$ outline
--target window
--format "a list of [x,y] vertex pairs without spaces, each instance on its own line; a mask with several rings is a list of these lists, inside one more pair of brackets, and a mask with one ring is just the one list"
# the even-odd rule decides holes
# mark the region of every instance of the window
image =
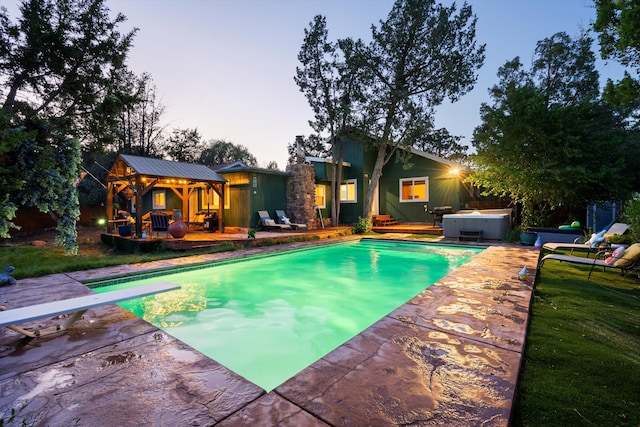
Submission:
[[[202,193],[202,199],[201,208],[202,210],[211,209],[219,209],[220,198],[217,192],[212,189],[208,191],[204,190]],[[230,206],[230,186],[225,185],[224,189],[225,199],[224,208],[229,210]]]
[[315,201],[316,207],[322,208],[326,208],[326,186],[322,185],[317,185],[315,188]]
[[428,202],[428,177],[419,177],[415,178],[400,179],[400,202]]
[[346,180],[341,186],[340,201],[343,203],[357,203],[357,179]]
[[166,209],[166,197],[165,190],[154,190],[152,194],[153,196],[152,208],[155,210],[158,209]]

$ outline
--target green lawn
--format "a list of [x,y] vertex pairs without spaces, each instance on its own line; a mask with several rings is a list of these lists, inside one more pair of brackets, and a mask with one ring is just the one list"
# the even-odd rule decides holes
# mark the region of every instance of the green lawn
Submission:
[[192,255],[198,253],[210,253],[233,250],[234,246],[228,242],[205,250],[177,252],[167,251],[159,251],[150,253],[130,254],[119,253],[112,248],[100,243],[95,243],[90,245],[84,245],[77,256],[66,256],[63,248],[51,246],[36,247],[32,246],[0,246],[0,258],[4,264],[0,266],[0,270],[9,265],[15,266],[15,270],[11,275],[17,279],[42,276],[48,274],[81,270],[116,265],[129,264]]
[[514,426],[569,426],[586,425],[609,426],[640,426],[640,280],[632,274],[624,278],[616,271],[596,272],[587,280],[588,268],[548,260],[541,269],[535,290],[526,347],[516,400],[513,422]]

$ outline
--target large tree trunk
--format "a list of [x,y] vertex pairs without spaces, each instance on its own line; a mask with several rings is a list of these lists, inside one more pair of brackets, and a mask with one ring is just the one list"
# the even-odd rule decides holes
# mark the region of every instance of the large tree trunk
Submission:
[[386,153],[388,145],[386,142],[380,145],[378,149],[378,153],[372,174],[370,183],[366,195],[365,202],[363,208],[363,218],[370,220],[372,216],[373,201],[375,194],[375,189],[377,188],[379,180],[382,174],[382,169],[386,161]]
[[332,218],[331,222],[334,227],[339,225],[341,187],[343,166],[344,148],[344,143],[338,143],[335,138],[332,145],[333,178],[332,181],[332,196],[333,200],[332,207]]

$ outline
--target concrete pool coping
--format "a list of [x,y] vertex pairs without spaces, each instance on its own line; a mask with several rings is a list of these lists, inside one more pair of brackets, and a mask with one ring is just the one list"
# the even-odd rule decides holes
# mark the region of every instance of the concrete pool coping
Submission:
[[[508,425],[524,346],[538,252],[531,247],[493,245],[337,349],[333,351],[269,393],[116,305],[90,310],[68,333],[46,339],[27,340],[4,328],[0,333],[0,419],[7,419],[11,408],[16,409],[16,421],[37,425],[227,425],[283,425],[300,426],[385,425]],[[114,276],[325,243],[316,241],[89,270],[22,280],[17,285],[2,287],[1,306],[18,307],[91,293],[83,282]],[[527,265],[528,273],[525,281],[518,280],[518,272]],[[52,323],[48,320],[27,325],[33,327]]]

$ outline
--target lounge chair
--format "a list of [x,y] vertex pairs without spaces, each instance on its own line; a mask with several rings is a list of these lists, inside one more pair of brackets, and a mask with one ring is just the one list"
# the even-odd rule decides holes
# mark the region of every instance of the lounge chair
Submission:
[[[166,282],[160,282],[152,284],[123,289],[99,294],[94,294],[63,300],[6,310],[2,306],[0,313],[0,327],[6,327],[31,338],[41,337],[65,331],[89,309],[101,306],[168,291],[179,289],[179,285]],[[43,318],[57,316],[68,313],[73,313],[64,323],[40,330],[28,331],[14,325]]]
[[540,269],[546,261],[551,260],[591,266],[588,276],[589,280],[595,266],[602,267],[604,272],[608,268],[619,269],[624,276],[635,269],[640,266],[640,243],[636,243],[621,251],[619,257],[614,257],[610,251],[600,251],[593,259],[586,257],[574,256],[570,255],[552,254],[547,255],[541,258],[538,264],[538,269]]
[[197,213],[197,214],[192,215],[190,219],[187,224],[191,229],[198,230],[204,230],[205,220],[205,214],[201,213]]
[[266,211],[257,211],[260,219],[260,227],[265,230],[277,230],[281,231],[285,229],[291,230],[293,226],[286,224],[279,224],[274,221],[270,216],[270,214]]
[[606,242],[606,238],[616,235],[622,235],[628,230],[629,226],[628,224],[620,223],[613,223],[608,229],[594,235],[590,239],[583,243],[573,242],[575,243],[556,243],[548,242],[543,245],[543,250],[554,253],[558,250],[570,250],[572,254],[574,251],[587,251],[587,258],[593,250],[596,252],[602,249],[603,246],[607,246]]
[[150,213],[151,225],[151,229],[152,233],[156,231],[156,236],[158,236],[159,232],[165,232],[167,237],[169,236],[169,216],[163,213],[155,212]]
[[307,224],[298,223],[294,223],[290,222],[289,218],[288,218],[283,210],[277,210],[275,211],[277,220],[280,224],[286,224],[290,225],[293,229],[300,230],[304,230],[308,229]]

